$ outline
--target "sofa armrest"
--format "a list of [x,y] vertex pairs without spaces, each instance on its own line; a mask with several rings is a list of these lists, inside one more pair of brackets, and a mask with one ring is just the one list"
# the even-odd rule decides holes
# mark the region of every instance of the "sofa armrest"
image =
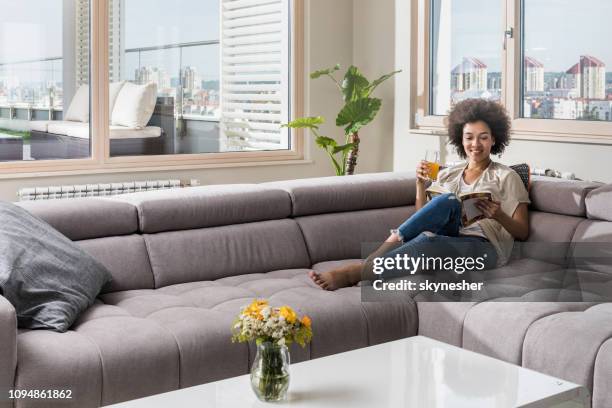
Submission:
[[8,400],[8,390],[14,388],[14,384],[17,361],[17,321],[15,309],[11,303],[4,297],[0,295],[0,407],[12,407],[12,401]]

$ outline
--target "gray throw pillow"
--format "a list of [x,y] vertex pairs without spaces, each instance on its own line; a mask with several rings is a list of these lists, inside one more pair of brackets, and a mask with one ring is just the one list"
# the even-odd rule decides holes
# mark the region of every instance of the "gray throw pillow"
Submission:
[[0,293],[15,306],[19,328],[36,329],[49,329],[60,332],[65,332],[83,311],[93,304],[96,297],[104,285],[111,280],[111,275],[106,268],[72,241],[43,221],[16,205],[0,201]]

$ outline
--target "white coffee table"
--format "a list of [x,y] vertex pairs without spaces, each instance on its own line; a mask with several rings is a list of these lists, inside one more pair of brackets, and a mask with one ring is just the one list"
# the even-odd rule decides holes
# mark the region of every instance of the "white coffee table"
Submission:
[[[530,370],[421,336],[417,336],[291,365],[291,382],[288,401],[275,404],[288,407],[321,408],[337,407],[346,408],[433,408],[450,407],[455,408],[502,407],[557,407],[561,408],[590,407],[589,392],[584,387]],[[248,375],[229,379],[114,405],[112,407],[133,408],[183,407],[206,408],[270,407],[274,405],[259,402],[251,390]]]

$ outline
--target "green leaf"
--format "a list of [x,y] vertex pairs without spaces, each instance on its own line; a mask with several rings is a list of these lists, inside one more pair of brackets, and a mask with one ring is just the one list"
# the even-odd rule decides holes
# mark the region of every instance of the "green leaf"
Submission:
[[356,66],[350,66],[345,75],[342,84],[342,88],[345,102],[353,101],[363,97],[367,96],[366,93],[369,86],[369,82],[363,75]]
[[315,117],[309,117],[299,118],[292,121],[286,124],[284,124],[280,127],[297,128],[303,128],[318,129],[318,125],[325,123],[324,122],[324,118],[320,116]]
[[326,69],[318,70],[311,73],[310,76],[311,79],[316,79],[324,75],[329,75],[336,71],[340,70],[340,64],[336,64],[334,67]]
[[401,70],[399,70],[386,74],[375,80],[370,84],[367,90],[367,94],[364,96],[369,96],[376,88],[376,87],[390,78],[396,74],[401,72]]
[[320,136],[316,137],[315,141],[318,146],[327,150],[329,146],[330,147],[334,148],[337,144],[336,140],[332,138],[324,136]]
[[350,143],[343,145],[339,146],[335,146],[332,152],[334,153],[332,154],[336,154],[340,152],[347,152],[351,150],[355,145],[355,143]]
[[344,171],[340,165],[337,161],[333,154],[328,150],[328,154],[331,160],[336,172],[336,175],[341,176],[339,175],[344,175]]
[[336,126],[345,126],[345,130],[346,134],[351,134],[357,132],[362,127],[368,124],[374,119],[381,107],[381,100],[377,98],[365,98],[347,103],[339,113],[336,119]]

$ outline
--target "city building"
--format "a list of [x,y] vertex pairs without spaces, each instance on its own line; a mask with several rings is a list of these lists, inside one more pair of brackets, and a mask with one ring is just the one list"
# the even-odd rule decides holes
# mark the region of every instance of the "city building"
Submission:
[[502,77],[501,72],[488,72],[487,79],[487,89],[490,90],[501,90],[502,86]]
[[553,117],[557,119],[568,119],[572,120],[578,118],[584,110],[585,105],[583,100],[579,99],[554,99],[554,106]]
[[182,75],[182,85],[185,90],[192,90],[201,88],[201,78],[197,72],[197,68],[192,66],[188,66],[184,68]]
[[451,73],[451,89],[454,91],[466,91],[470,90],[483,91],[487,91],[487,65],[478,59],[473,57],[464,57],[461,63],[454,67]]
[[171,83],[169,74],[164,70],[156,67],[152,67],[144,66],[136,69],[135,74],[135,82],[138,84],[145,84],[151,82],[157,83],[158,90],[166,89],[171,87]]
[[[89,0],[78,0],[76,4],[76,10],[75,14],[76,22],[75,26],[76,34],[76,50],[75,54],[76,62],[76,85],[78,86],[89,82],[89,63],[90,19]],[[124,46],[123,42],[124,36],[122,31],[124,27],[122,20],[124,12],[124,0],[109,0],[109,82],[115,82],[120,81],[122,67],[121,62]]]
[[565,85],[570,88],[576,89],[578,97],[589,99],[606,99],[606,81],[605,64],[600,60],[594,57],[587,55],[582,55],[579,61],[566,71],[567,82]]
[[544,85],[544,65],[537,60],[531,57],[526,56],[524,59],[524,73],[525,77],[524,80],[525,92],[543,92],[545,88]]

